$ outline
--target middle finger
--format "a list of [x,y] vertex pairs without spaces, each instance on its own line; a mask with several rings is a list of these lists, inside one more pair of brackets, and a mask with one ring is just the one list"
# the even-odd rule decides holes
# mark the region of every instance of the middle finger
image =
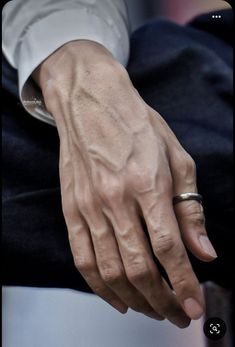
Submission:
[[157,312],[164,316],[172,322],[180,327],[184,327],[189,324],[189,320],[180,306],[175,296],[160,274],[152,258],[152,256],[147,239],[141,227],[140,222],[133,204],[124,204],[123,201],[119,204],[110,204],[111,209],[106,208],[104,212],[112,223],[120,252],[126,273],[129,280],[142,294],[153,308]]

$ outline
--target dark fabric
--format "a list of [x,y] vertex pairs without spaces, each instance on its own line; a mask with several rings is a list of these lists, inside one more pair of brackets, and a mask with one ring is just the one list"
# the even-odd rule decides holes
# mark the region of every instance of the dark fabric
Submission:
[[[185,28],[164,20],[158,20],[148,23],[133,34],[131,40],[131,53],[128,69],[132,81],[146,102],[162,114],[182,144],[197,162],[199,191],[204,197],[204,204],[207,220],[207,228],[220,258],[212,263],[203,263],[192,257],[193,266],[200,280],[213,280],[225,286],[231,286],[232,268],[230,264],[232,260],[232,244],[234,240],[232,221],[232,192],[233,188],[232,173],[232,44],[229,33],[232,25],[232,11],[223,11],[220,24],[213,24],[210,14],[199,17]],[[36,119],[26,113],[19,101],[18,96],[16,71],[3,59],[3,110],[2,114],[3,132],[3,262],[3,284],[8,285],[16,285],[50,287],[65,287],[88,291],[88,287],[74,267],[67,237],[67,233],[61,207],[58,169],[59,151],[59,142],[57,129]]]
[[186,28],[164,20],[154,21],[142,27],[133,34],[131,42],[131,54],[128,69],[133,83],[145,101],[163,116],[185,149],[189,152],[197,163],[198,190],[203,196],[208,232],[218,254],[218,259],[212,263],[203,263],[191,257],[193,265],[200,281],[213,280],[225,286],[230,286],[234,277],[231,264],[234,263],[234,252],[232,248],[234,244],[233,193],[233,111],[232,107],[233,91],[233,41],[232,37],[233,29],[233,10],[219,11],[223,19],[219,21],[212,20],[210,13],[201,16],[192,21]]

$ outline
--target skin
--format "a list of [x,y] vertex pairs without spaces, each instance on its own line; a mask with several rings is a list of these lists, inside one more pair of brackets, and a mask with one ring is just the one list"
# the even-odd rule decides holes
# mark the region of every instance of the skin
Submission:
[[[183,328],[189,325],[191,319],[198,319],[204,312],[204,298],[197,279],[193,271],[186,252],[186,247],[196,256],[203,261],[211,261],[217,256],[206,234],[202,205],[195,201],[183,202],[173,206],[172,196],[185,192],[197,192],[195,162],[182,147],[162,117],[145,103],[133,86],[127,72],[103,46],[91,41],[79,40],[68,43],[60,48],[49,57],[35,70],[33,77],[41,88],[47,109],[55,119],[60,139],[60,173],[62,204],[70,243],[75,265],[93,291],[123,314],[130,308],[158,320],[166,318],[179,327]],[[160,274],[153,258],[152,251],[166,271],[173,288],[173,292]],[[145,220],[150,238],[149,243],[140,222],[141,216]],[[208,245],[207,249],[202,247],[202,240]]]

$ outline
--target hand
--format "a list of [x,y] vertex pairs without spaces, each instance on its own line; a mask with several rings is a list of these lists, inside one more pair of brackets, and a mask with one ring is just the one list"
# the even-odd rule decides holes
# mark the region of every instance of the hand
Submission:
[[[217,256],[206,234],[202,205],[195,201],[182,202],[172,207],[172,197],[183,192],[197,192],[195,165],[191,157],[182,147],[162,117],[145,103],[133,86],[126,71],[111,55],[104,47],[91,41],[81,40],[66,44],[45,60],[35,72],[34,77],[41,87],[47,109],[55,119],[60,139],[60,174],[63,211],[68,230],[69,239],[75,264],[93,291],[121,312],[126,312],[128,307],[157,319],[166,318],[180,327],[187,327],[191,319],[197,319],[202,315],[204,308],[203,296],[197,279],[192,269],[184,245],[195,255],[203,261],[211,261]],[[172,291],[160,274],[152,255],[152,251],[166,271],[174,291]],[[140,217],[144,218],[150,238],[150,244],[141,226]]]

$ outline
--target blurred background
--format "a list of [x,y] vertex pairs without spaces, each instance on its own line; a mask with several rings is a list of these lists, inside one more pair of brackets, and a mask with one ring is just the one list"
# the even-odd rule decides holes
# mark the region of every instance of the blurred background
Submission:
[[223,8],[231,8],[228,2],[221,0],[125,0],[129,8],[129,13],[132,25],[132,29],[134,30],[146,21],[146,19],[150,19],[156,16],[163,16],[168,18],[181,24],[185,23],[193,17],[205,11],[209,11]]

